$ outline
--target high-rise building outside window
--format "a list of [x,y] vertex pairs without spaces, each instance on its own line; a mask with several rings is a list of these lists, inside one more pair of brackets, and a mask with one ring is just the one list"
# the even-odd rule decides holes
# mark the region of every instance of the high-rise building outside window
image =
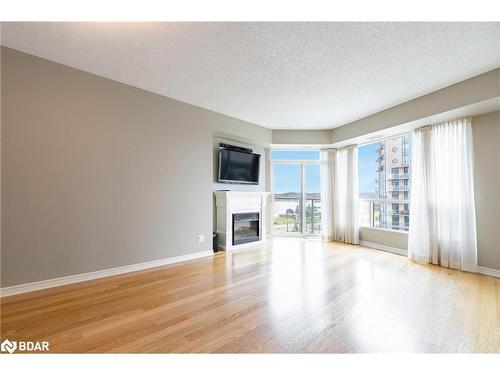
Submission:
[[402,231],[409,231],[409,217],[410,171],[409,167],[410,159],[410,138],[407,133],[393,138],[359,147],[358,167],[359,171],[360,211],[360,225],[384,229]]

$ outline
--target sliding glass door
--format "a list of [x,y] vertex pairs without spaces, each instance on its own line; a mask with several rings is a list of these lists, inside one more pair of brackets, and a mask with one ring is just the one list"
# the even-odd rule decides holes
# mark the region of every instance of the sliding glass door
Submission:
[[319,151],[273,151],[271,155],[272,161],[273,220],[273,233],[278,235],[282,234],[317,235],[321,233],[321,208]]
[[304,172],[305,186],[304,202],[305,212],[305,234],[321,234],[321,207],[320,184],[320,166],[316,164],[311,165],[306,163]]
[[301,165],[295,164],[276,164],[273,169],[274,174],[273,183],[273,201],[274,233],[302,233],[302,170]]

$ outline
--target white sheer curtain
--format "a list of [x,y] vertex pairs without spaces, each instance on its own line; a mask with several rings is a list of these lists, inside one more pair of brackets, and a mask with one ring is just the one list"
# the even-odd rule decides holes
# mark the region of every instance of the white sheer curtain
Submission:
[[477,266],[476,223],[473,178],[473,159],[471,121],[468,117],[414,130],[412,138],[410,220],[408,255],[410,259],[423,263],[431,263],[462,270],[475,271]]
[[323,238],[327,240],[332,240],[355,244],[359,244],[358,207],[358,170],[357,166],[358,152],[357,146],[350,146],[342,149],[326,149],[321,151],[321,182],[322,216]]

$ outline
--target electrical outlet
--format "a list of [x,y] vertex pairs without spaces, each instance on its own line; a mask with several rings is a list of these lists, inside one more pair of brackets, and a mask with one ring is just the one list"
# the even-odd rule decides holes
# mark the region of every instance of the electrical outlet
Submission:
[[204,235],[201,234],[197,236],[197,243],[201,243],[204,242]]

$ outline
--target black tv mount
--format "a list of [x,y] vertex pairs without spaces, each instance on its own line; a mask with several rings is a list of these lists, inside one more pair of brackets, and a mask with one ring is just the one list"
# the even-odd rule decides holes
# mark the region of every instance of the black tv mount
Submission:
[[220,148],[230,150],[246,153],[250,154],[253,153],[253,150],[248,148],[241,147],[220,143]]

